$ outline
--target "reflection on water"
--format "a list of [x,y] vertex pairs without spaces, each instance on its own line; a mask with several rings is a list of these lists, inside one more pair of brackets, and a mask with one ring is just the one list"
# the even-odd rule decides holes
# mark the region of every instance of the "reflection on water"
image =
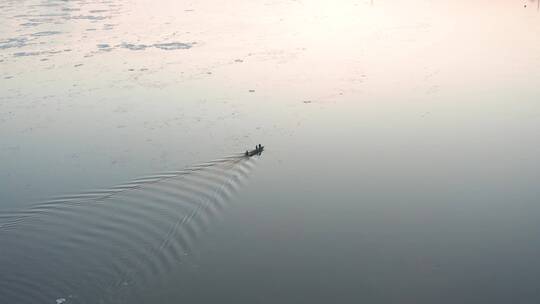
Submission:
[[[540,72],[540,16],[537,1],[521,0],[434,1],[428,0],[337,0],[204,0],[194,1],[160,0],[0,0],[0,218],[3,225],[0,236],[0,302],[19,303],[36,299],[47,302],[164,303],[176,302],[297,303],[359,302],[378,303],[539,303],[540,206],[538,202],[540,106],[538,99]],[[169,171],[260,143],[269,147],[250,182],[234,199],[239,207],[227,209],[227,216],[200,237],[196,247],[191,242],[213,214],[222,215],[210,197],[222,183],[234,188],[235,176],[250,168],[250,160],[232,158],[192,172],[152,183],[145,179],[143,189],[130,189],[134,184],[37,205],[30,204],[61,193],[80,193],[81,189],[103,189],[147,172]],[[188,217],[197,209],[199,217]]]
[[0,236],[2,243],[0,262],[3,270],[0,276],[0,292],[2,298],[14,303],[52,303],[54,299],[78,303],[134,303],[148,287],[168,281],[168,274],[175,271],[176,267],[189,260],[193,243],[196,238],[223,209],[253,165],[253,160],[244,156],[235,156],[195,166],[181,171],[167,172],[137,179],[129,183],[104,190],[58,198],[35,206],[27,210],[2,214],[0,225]]

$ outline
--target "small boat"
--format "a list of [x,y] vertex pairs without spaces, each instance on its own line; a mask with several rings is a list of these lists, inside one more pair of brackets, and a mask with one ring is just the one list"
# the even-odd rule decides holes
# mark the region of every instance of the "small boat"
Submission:
[[243,154],[247,157],[251,157],[255,155],[259,155],[263,152],[264,148],[265,147],[259,144],[260,145],[257,145],[255,149],[250,151],[246,150],[245,154]]

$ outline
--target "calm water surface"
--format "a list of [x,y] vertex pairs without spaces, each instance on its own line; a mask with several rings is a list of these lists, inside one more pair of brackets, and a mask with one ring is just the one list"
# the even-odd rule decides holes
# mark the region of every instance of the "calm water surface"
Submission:
[[[126,0],[112,1],[0,0],[0,303],[444,303],[538,303],[540,299],[540,186],[540,15],[537,2],[528,0],[458,1],[220,1]],[[267,147],[262,155],[247,159],[239,153],[260,143]]]

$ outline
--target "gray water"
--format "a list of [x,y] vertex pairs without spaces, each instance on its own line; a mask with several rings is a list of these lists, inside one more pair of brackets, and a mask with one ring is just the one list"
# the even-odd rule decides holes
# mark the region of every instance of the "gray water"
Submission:
[[[170,0],[72,1],[0,1],[0,303],[331,303],[536,303],[540,301],[540,216],[539,196],[540,115],[540,14],[535,1],[359,1],[174,1]],[[247,159],[240,153],[260,143],[267,147],[262,155]]]

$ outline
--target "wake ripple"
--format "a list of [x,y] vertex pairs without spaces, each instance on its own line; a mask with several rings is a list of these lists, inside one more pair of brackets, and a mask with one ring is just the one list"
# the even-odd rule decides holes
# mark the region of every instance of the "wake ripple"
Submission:
[[195,240],[216,218],[220,217],[234,195],[246,180],[256,161],[252,158],[237,155],[190,167],[183,170],[166,172],[141,177],[124,184],[105,189],[55,198],[35,205],[28,210],[0,214],[0,297],[10,303],[52,303],[59,300],[66,303],[132,303],[151,284],[155,285],[168,279],[166,275],[190,258]]

